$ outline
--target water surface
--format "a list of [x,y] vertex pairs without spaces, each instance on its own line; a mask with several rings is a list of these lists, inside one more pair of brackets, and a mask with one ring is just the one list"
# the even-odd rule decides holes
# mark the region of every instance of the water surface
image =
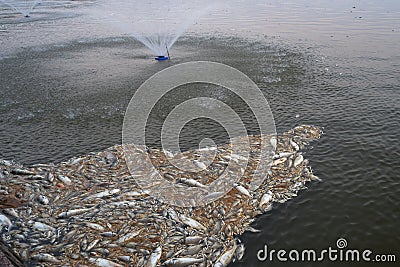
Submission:
[[[306,155],[318,176],[322,178],[324,182],[309,184],[309,189],[300,193],[298,197],[284,204],[275,205],[271,212],[258,218],[253,226],[263,232],[244,234],[241,238],[247,249],[244,260],[231,266],[341,266],[345,263],[297,263],[259,262],[255,254],[266,244],[275,249],[324,249],[335,244],[339,237],[347,238],[349,248],[370,249],[376,253],[396,254],[399,260],[400,232],[398,227],[400,194],[400,153],[398,131],[400,124],[400,13],[400,6],[397,1],[371,1],[261,1],[232,2],[197,22],[171,50],[172,61],[160,63],[152,60],[152,55],[140,44],[127,37],[115,34],[104,25],[82,15],[81,8],[48,7],[37,11],[40,16],[25,21],[14,14],[0,15],[1,36],[0,117],[0,158],[14,159],[27,164],[39,162],[60,161],[91,151],[97,151],[120,142],[123,115],[130,99],[139,85],[150,76],[169,65],[196,60],[207,60],[225,63],[242,71],[254,80],[268,99],[275,118],[277,130],[281,132],[301,123],[309,123],[324,127],[325,134]],[[196,145],[196,141],[206,136],[216,138],[225,133],[212,122],[198,120],[187,126],[181,140],[189,148]],[[240,103],[227,93],[215,92],[213,97],[229,102],[240,110]],[[185,100],[190,93],[184,90],[175,94]],[[367,266],[381,266],[370,262]]]

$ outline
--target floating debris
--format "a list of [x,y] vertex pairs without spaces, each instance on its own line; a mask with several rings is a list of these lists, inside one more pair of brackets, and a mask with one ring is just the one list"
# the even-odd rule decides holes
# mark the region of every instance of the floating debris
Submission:
[[[152,197],[149,191],[140,189],[126,167],[123,147],[119,144],[102,152],[94,153],[57,164],[38,164],[25,167],[10,161],[0,160],[0,210],[0,233],[4,242],[9,249],[28,265],[53,266],[133,266],[226,266],[234,260],[242,260],[246,247],[237,237],[246,231],[257,232],[251,225],[257,216],[270,210],[274,203],[282,203],[296,196],[299,190],[305,189],[305,182],[321,180],[313,172],[304,153],[305,146],[322,135],[321,129],[307,125],[301,125],[283,134],[267,139],[276,149],[270,169],[260,187],[255,190],[250,189],[251,178],[260,163],[259,154],[261,136],[248,136],[251,148],[246,169],[240,170],[243,174],[228,193],[210,192],[210,197],[221,196],[218,200],[203,206],[186,208],[168,205]],[[155,149],[147,149],[153,165],[168,182],[187,188],[197,187],[202,190],[220,176],[227,168],[230,161],[239,162],[248,160],[242,156],[234,154],[231,146],[227,144],[207,149],[203,148],[178,154]],[[169,162],[168,158],[184,158],[199,168],[198,172],[183,172]],[[215,153],[214,161],[207,166],[199,161],[200,156],[208,151]]]

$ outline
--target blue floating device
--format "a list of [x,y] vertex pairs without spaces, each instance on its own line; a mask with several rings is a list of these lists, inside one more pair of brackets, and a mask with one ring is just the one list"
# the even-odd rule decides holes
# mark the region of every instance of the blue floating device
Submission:
[[167,56],[157,56],[159,57],[155,57],[155,60],[161,61],[169,59],[169,57]]

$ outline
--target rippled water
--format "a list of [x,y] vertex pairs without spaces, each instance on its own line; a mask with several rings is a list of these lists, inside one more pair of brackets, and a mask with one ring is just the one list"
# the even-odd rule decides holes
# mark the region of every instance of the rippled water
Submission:
[[[322,178],[324,182],[310,184],[309,189],[300,193],[298,197],[284,204],[275,205],[273,211],[260,217],[253,226],[263,231],[257,234],[247,233],[241,237],[247,248],[244,260],[231,266],[342,266],[344,262],[300,263],[259,262],[255,254],[266,244],[274,249],[323,249],[336,246],[336,240],[341,237],[346,238],[351,249],[372,249],[375,253],[396,254],[400,246],[399,213],[400,193],[400,152],[398,133],[400,125],[400,5],[395,1],[370,1],[267,1],[233,2],[200,21],[192,27],[188,35],[180,39],[171,51],[173,61],[160,63],[151,60],[152,56],[142,45],[129,38],[115,36],[102,25],[88,20],[73,9],[54,8],[57,15],[52,15],[50,8],[38,14],[47,14],[34,20],[34,12],[30,21],[23,20],[14,15],[0,16],[1,35],[0,118],[0,158],[15,159],[24,163],[61,161],[75,155],[100,150],[120,142],[123,113],[136,88],[146,79],[158,71],[170,65],[195,60],[207,60],[225,63],[242,71],[255,81],[268,99],[276,121],[278,131],[282,131],[301,123],[310,123],[324,127],[325,134],[306,155],[318,176]],[[209,121],[197,120],[186,127],[181,140],[188,147],[195,146],[198,139],[207,136],[217,139],[224,131]],[[215,91],[213,97],[230,102],[240,110],[239,102],[226,92]],[[172,99],[187,98],[191,94],[184,90],[176,93]],[[160,114],[171,108],[161,105]],[[157,144],[156,138],[149,141]]]

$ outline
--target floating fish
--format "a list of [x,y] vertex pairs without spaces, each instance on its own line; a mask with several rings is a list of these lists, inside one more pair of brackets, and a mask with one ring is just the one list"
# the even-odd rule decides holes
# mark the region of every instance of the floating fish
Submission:
[[59,261],[57,258],[50,254],[44,253],[40,254],[34,255],[31,257],[34,261],[35,260],[42,262],[56,263],[60,263],[60,259]]
[[223,254],[220,257],[216,262],[214,266],[215,267],[226,267],[232,260],[234,256],[237,247],[236,243],[232,248],[228,250]]
[[155,267],[159,260],[160,260],[162,251],[161,247],[157,247],[152,253],[149,258],[145,266],[146,267]]
[[199,263],[201,263],[205,260],[204,259],[188,258],[172,258],[174,259],[170,259],[164,262],[164,265],[172,267],[183,267]]
[[96,266],[103,267],[123,267],[123,265],[121,265],[109,260],[101,258],[89,258],[89,262],[95,264]]
[[78,215],[89,211],[93,209],[94,208],[83,208],[81,209],[77,209],[69,210],[65,212],[60,213],[57,217],[58,219],[71,217],[72,216]]

